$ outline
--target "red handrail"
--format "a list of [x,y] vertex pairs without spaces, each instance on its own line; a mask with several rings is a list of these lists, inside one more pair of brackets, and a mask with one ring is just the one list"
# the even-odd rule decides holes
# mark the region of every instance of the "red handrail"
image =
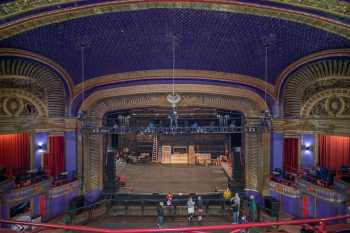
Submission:
[[227,224],[223,225],[203,226],[182,227],[174,228],[160,228],[162,229],[154,228],[125,229],[117,229],[101,228],[84,226],[74,225],[62,225],[56,224],[38,223],[18,221],[8,220],[1,220],[0,218],[0,223],[8,224],[12,224],[25,225],[39,227],[47,229],[62,229],[67,230],[88,232],[105,233],[133,233],[137,232],[141,233],[162,232],[201,232],[213,230],[229,230],[233,231],[235,230],[251,228],[260,227],[276,226],[283,225],[293,225],[310,224],[315,223],[320,224],[320,229],[319,227],[318,232],[325,232],[324,226],[326,222],[338,220],[342,220],[350,218],[350,215],[342,215],[340,216],[328,217],[326,218],[308,219],[281,221],[261,222],[257,223],[237,224]]

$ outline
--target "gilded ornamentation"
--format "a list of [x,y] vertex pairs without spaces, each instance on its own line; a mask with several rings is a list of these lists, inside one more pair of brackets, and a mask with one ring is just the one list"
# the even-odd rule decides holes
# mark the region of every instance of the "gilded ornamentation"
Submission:
[[[20,89],[31,93],[41,99],[47,104],[49,116],[52,117],[63,117],[65,114],[65,103],[66,93],[63,82],[54,71],[42,64],[24,59],[22,58],[6,57],[0,60],[0,84],[4,85],[1,87]],[[6,52],[0,50],[0,56],[5,54]]]
[[345,17],[349,17],[350,13],[350,5],[348,2],[339,0],[269,0],[275,2],[280,2],[284,3],[301,7],[310,8],[315,9],[334,14]]
[[349,39],[350,37],[350,28],[345,24],[338,21],[332,20],[303,12],[299,12],[280,8],[278,9],[272,7],[255,4],[252,4],[240,2],[231,2],[233,1],[222,3],[199,2],[164,2],[160,1],[132,2],[118,2],[103,3],[73,8],[63,9],[33,16],[10,23],[0,29],[0,40],[10,37],[19,33],[23,32],[42,26],[88,16],[105,13],[142,10],[154,8],[166,8],[191,9],[217,11],[222,11],[236,13],[248,14],[278,18],[308,25],[312,27],[316,27]]
[[[275,91],[274,86],[269,83],[259,79],[251,76],[233,73],[217,72],[211,71],[189,70],[185,70],[177,69],[175,79],[180,78],[188,77],[192,79],[205,80],[218,80],[233,83],[242,84],[256,88],[263,91],[266,89],[268,95],[275,99],[274,95]],[[152,80],[153,78],[157,78],[172,77],[172,70],[147,70],[143,71],[139,71],[122,73],[113,74],[102,76],[96,77],[85,81],[84,86],[80,83],[76,85],[74,93],[75,93],[75,97],[81,93],[83,89],[86,90],[100,86],[105,85],[111,84],[115,84],[119,82],[129,81],[144,80]]]
[[[0,19],[23,13],[34,10],[46,7],[53,6],[65,3],[73,2],[77,2],[80,0],[17,0],[6,3],[0,5]],[[348,13],[350,12],[350,4],[344,1],[336,0],[303,0],[305,1],[297,0],[268,0],[275,2],[284,3],[301,7],[311,8],[342,16],[349,17]],[[100,11],[96,10],[96,13],[101,13]]]
[[349,107],[350,103],[350,89],[339,88],[337,89],[329,89],[318,93],[309,98],[306,102],[301,109],[301,117],[329,117],[346,118],[350,116],[350,111]]
[[54,5],[58,5],[63,3],[76,2],[80,0],[15,0],[0,5],[0,19],[27,12],[33,10],[40,9],[38,8],[48,7]]
[[11,117],[40,116],[44,117],[47,116],[47,108],[45,103],[35,96],[28,92],[22,90],[16,89],[5,88],[0,90],[0,112],[2,117]]
[[[309,116],[311,111],[310,104],[313,106],[316,104],[315,99],[316,97],[319,101],[327,96],[327,98],[330,97],[327,91],[329,90],[342,89],[350,89],[350,59],[328,59],[326,60],[317,61],[303,67],[290,76],[286,82],[283,93],[284,93],[283,105],[284,115],[286,117],[292,117]],[[336,111],[335,107],[341,107],[342,100],[339,98],[338,105],[333,101],[331,105],[324,103],[313,110],[315,116],[318,115],[329,115],[331,116],[340,115],[340,113]],[[343,96],[342,91],[334,94]],[[322,96],[318,95],[323,92]]]

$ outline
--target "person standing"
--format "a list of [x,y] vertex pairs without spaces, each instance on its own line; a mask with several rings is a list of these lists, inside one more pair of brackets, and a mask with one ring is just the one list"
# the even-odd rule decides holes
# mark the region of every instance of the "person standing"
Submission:
[[157,207],[157,213],[158,221],[157,226],[159,229],[162,225],[163,227],[164,221],[164,209],[163,202],[159,202],[158,206]]
[[195,207],[195,203],[192,198],[192,196],[189,196],[187,203],[188,217],[188,224],[191,224],[192,223],[192,219],[194,214]]
[[204,210],[204,206],[203,201],[201,197],[202,196],[198,196],[196,206],[197,204],[197,211],[198,221],[201,226],[202,220],[202,218]]
[[239,208],[237,202],[236,203],[235,197],[232,197],[230,201],[231,201],[232,218],[232,224],[238,224],[239,216]]
[[237,206],[238,210],[238,220],[239,218],[240,209],[240,205],[241,203],[240,198],[238,193],[235,193],[234,200]]
[[250,198],[249,212],[250,218],[251,221],[254,222],[257,220],[257,207],[255,199],[253,195],[251,195]]

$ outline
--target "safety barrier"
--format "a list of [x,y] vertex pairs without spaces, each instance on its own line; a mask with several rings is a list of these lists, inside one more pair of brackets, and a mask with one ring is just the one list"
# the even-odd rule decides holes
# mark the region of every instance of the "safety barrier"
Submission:
[[340,220],[344,220],[350,218],[350,215],[344,215],[338,216],[324,218],[310,219],[292,220],[284,221],[262,222],[257,223],[237,224],[216,225],[210,226],[197,226],[189,227],[167,228],[149,228],[127,229],[112,229],[102,228],[83,226],[76,226],[64,225],[41,223],[26,222],[20,221],[4,220],[0,220],[0,223],[5,224],[14,224],[32,226],[36,227],[43,230],[54,229],[59,229],[82,232],[110,233],[133,233],[137,232],[141,233],[162,232],[205,232],[215,230],[228,230],[232,232],[238,232],[238,230],[253,228],[266,227],[272,226],[291,225],[316,224],[319,225],[314,229],[319,233],[325,233],[327,232],[325,227],[327,222]]

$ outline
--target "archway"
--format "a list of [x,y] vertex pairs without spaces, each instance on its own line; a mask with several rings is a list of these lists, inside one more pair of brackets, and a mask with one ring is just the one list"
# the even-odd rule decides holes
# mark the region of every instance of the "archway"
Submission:
[[[264,178],[268,173],[268,143],[269,139],[268,134],[261,129],[261,121],[259,117],[262,110],[264,110],[268,107],[258,95],[248,90],[238,89],[230,87],[217,87],[202,85],[188,85],[182,84],[177,86],[177,90],[182,90],[181,94],[182,100],[178,106],[183,107],[216,108],[231,111],[237,111],[242,112],[245,118],[244,139],[245,143],[244,148],[245,167],[246,173],[245,179],[246,189],[259,191],[263,190]],[[92,95],[82,104],[81,111],[87,111],[87,122],[90,127],[100,128],[103,127],[103,117],[106,113],[118,110],[123,110],[139,108],[155,107],[159,108],[169,107],[169,103],[166,100],[167,93],[165,89],[169,85],[148,85],[146,86],[135,86],[128,88],[118,88],[114,90],[106,90]],[[89,190],[102,189],[103,185],[103,137],[98,134],[88,134],[83,136],[83,146],[80,150],[80,155],[82,159],[82,153],[89,154],[80,165],[84,164],[85,187]],[[206,93],[200,93],[205,89]],[[263,165],[260,161],[264,161]]]

